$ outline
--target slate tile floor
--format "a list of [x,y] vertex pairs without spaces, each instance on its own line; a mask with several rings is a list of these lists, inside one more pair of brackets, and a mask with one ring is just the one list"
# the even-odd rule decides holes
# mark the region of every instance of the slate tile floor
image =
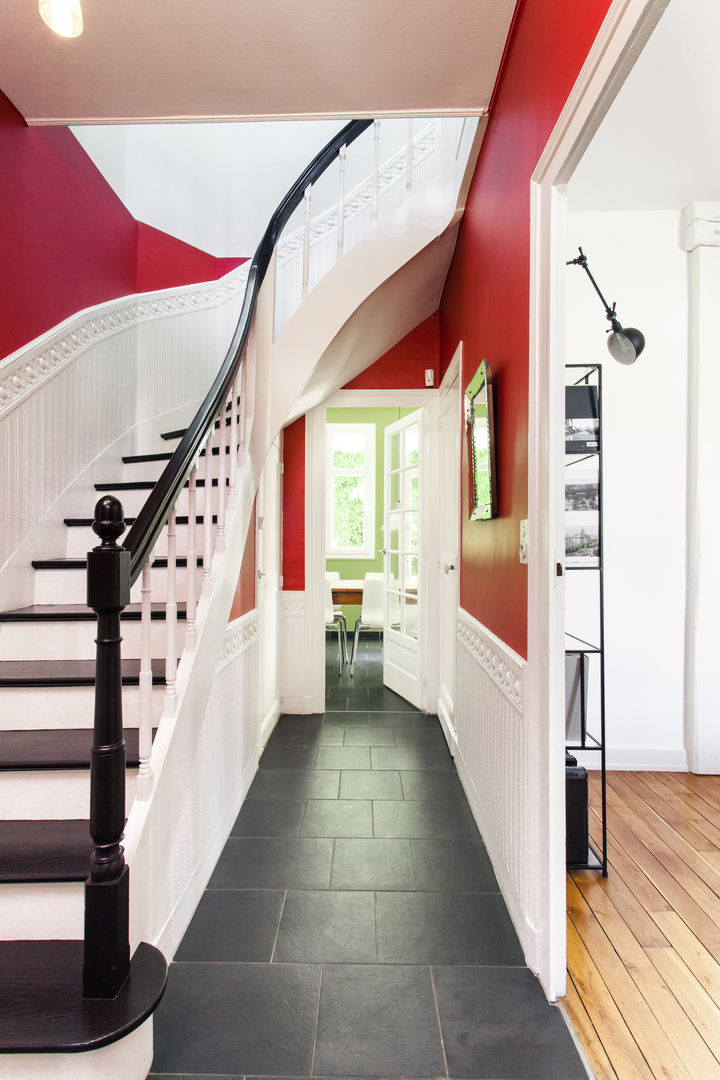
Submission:
[[170,968],[167,992],[155,1016],[155,1057],[150,1077],[167,1080],[239,1080],[243,1078],[467,1078],[471,1080],[584,1080],[586,1073],[559,1010],[548,1005],[536,979],[527,969],[495,877],[436,718],[422,714],[382,686],[380,644],[363,640],[354,678],[338,676],[334,642],[328,642],[326,713],[317,716],[282,716],[262,756],[260,768],[207,889]]

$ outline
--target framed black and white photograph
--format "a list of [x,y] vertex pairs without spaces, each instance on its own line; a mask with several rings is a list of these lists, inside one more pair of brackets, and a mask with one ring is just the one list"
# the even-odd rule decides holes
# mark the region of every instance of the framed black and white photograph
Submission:
[[580,454],[600,451],[600,432],[599,407],[597,387],[592,385],[579,385],[565,387],[565,454]]
[[586,567],[597,567],[599,563],[600,548],[599,537],[599,526],[597,514],[589,513],[573,515],[573,520],[566,519],[565,532],[565,566]]
[[570,468],[565,471],[565,510],[569,512],[597,512],[599,508],[599,480],[597,471],[591,472],[584,472]]

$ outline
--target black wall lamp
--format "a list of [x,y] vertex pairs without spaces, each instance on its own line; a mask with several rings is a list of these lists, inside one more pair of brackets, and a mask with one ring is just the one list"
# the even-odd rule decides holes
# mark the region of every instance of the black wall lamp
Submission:
[[611,327],[607,341],[608,349],[613,358],[623,365],[631,365],[645,348],[645,339],[643,334],[635,328],[623,328],[616,316],[615,301],[611,308],[605,299],[589,269],[586,256],[579,246],[579,256],[567,262],[566,265],[578,265],[584,269],[603,304],[605,308],[606,318],[610,321]]

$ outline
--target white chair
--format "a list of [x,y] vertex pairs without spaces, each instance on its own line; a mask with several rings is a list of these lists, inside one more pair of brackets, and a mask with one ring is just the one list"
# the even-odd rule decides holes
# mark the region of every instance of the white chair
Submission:
[[343,613],[334,609],[332,594],[332,584],[327,576],[325,582],[325,621],[326,629],[333,629],[338,631],[338,649],[339,673],[342,674],[343,664],[347,659],[347,630],[345,617]]
[[[326,571],[325,575],[326,579],[330,581],[332,587],[338,584],[340,580],[340,572],[336,571]],[[342,607],[333,603],[333,608],[336,615],[343,615]]]
[[381,575],[377,577],[366,574],[364,579],[361,615],[356,621],[354,631],[354,636],[350,674],[353,675],[356,658],[360,629],[384,630],[384,581]]

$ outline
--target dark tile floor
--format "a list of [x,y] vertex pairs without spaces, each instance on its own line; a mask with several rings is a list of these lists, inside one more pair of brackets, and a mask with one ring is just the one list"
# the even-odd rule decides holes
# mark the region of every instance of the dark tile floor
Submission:
[[538,982],[527,968],[494,874],[435,717],[424,715],[383,687],[380,645],[371,639],[362,642],[355,677],[338,676],[334,643],[328,643],[327,712],[313,716],[282,716],[262,756],[260,768],[207,889],[170,968],[167,992],[155,1016],[155,1057],[150,1077],[174,1080],[237,1080],[248,1077],[279,1078],[448,1077],[481,1080],[583,1080],[587,1076],[559,1010],[548,1005]]

